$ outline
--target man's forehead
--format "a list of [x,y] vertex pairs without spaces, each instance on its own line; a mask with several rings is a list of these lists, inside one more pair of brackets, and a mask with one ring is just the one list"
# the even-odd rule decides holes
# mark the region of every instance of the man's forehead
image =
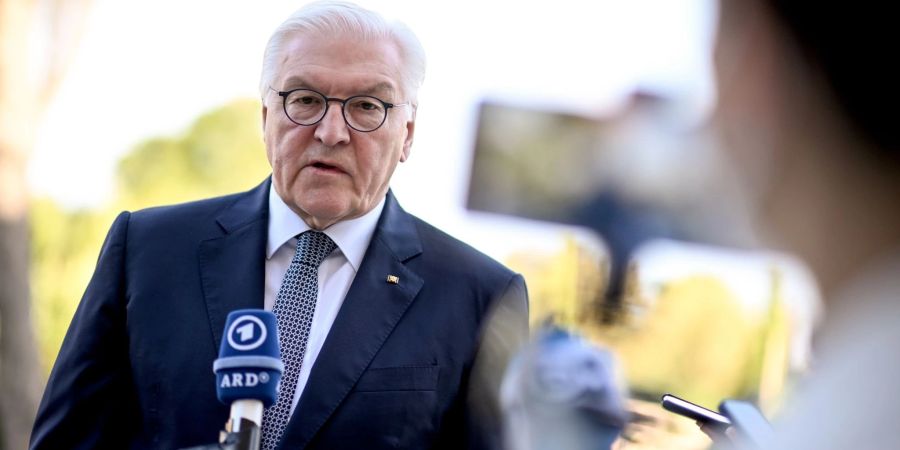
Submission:
[[323,89],[330,88],[344,90],[352,90],[358,94],[377,94],[388,95],[399,91],[402,59],[395,43],[387,39],[363,39],[352,35],[312,36],[298,33],[289,39],[281,57],[280,69],[275,79],[282,79],[280,88],[291,89],[304,87]]
[[[394,83],[386,80],[374,80],[363,77],[354,80],[353,77],[349,77],[341,83],[340,89],[348,90],[352,90],[354,95],[387,95],[395,93],[398,90]],[[287,90],[303,88],[307,88],[319,91],[323,91],[331,87],[335,86],[335,80],[330,77],[324,77],[316,74],[314,70],[310,73],[298,74],[287,74],[282,83],[281,89]]]

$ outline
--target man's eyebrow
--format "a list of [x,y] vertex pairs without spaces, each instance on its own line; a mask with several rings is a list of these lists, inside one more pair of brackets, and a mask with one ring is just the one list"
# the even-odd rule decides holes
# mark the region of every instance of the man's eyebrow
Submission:
[[307,88],[311,87],[309,83],[306,82],[303,78],[295,76],[291,76],[285,80],[283,86],[283,90],[289,90],[299,88]]
[[380,82],[367,88],[362,90],[358,95],[370,95],[377,96],[377,94],[384,94],[388,95],[393,94],[395,90],[393,85],[387,82]]
[[[391,96],[395,92],[395,88],[390,82],[382,81],[369,86],[358,91],[354,91],[351,95],[387,96]],[[287,90],[303,88],[317,90],[312,84],[307,82],[304,78],[297,76],[291,76],[284,81],[283,90],[287,91]]]

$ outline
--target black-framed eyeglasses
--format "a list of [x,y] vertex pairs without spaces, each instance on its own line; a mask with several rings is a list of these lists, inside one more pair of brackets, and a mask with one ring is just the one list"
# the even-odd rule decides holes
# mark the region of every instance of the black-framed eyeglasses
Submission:
[[410,105],[409,103],[395,104],[384,101],[376,97],[364,95],[353,96],[345,99],[327,97],[323,94],[313,90],[300,88],[287,91],[276,91],[279,96],[283,98],[283,106],[286,116],[294,123],[304,126],[311,126],[320,122],[327,113],[330,102],[341,102],[342,115],[347,125],[354,130],[362,132],[370,132],[379,128],[386,120],[388,110],[393,107]]

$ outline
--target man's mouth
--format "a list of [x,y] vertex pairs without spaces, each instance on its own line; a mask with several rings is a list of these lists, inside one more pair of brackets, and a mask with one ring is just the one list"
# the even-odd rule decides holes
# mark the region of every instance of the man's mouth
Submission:
[[315,162],[308,166],[320,170],[332,172],[343,172],[339,167],[322,162]]

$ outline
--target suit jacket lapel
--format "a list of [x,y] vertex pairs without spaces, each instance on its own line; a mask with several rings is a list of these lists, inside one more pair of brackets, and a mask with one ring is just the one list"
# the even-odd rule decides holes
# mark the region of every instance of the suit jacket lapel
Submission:
[[268,197],[270,181],[268,179],[259,186],[237,198],[216,220],[220,232],[213,237],[200,243],[198,253],[200,276],[210,324],[216,348],[219,347],[227,314],[235,309],[250,308],[263,308],[265,246],[267,237]]
[[[404,262],[422,252],[422,247],[411,216],[403,211],[389,191],[383,212],[367,252],[317,359],[296,409],[285,431],[282,448],[301,448],[306,446],[351,390],[415,298],[423,283],[423,279],[405,266]],[[387,275],[399,276],[399,283],[393,284],[387,281]]]

